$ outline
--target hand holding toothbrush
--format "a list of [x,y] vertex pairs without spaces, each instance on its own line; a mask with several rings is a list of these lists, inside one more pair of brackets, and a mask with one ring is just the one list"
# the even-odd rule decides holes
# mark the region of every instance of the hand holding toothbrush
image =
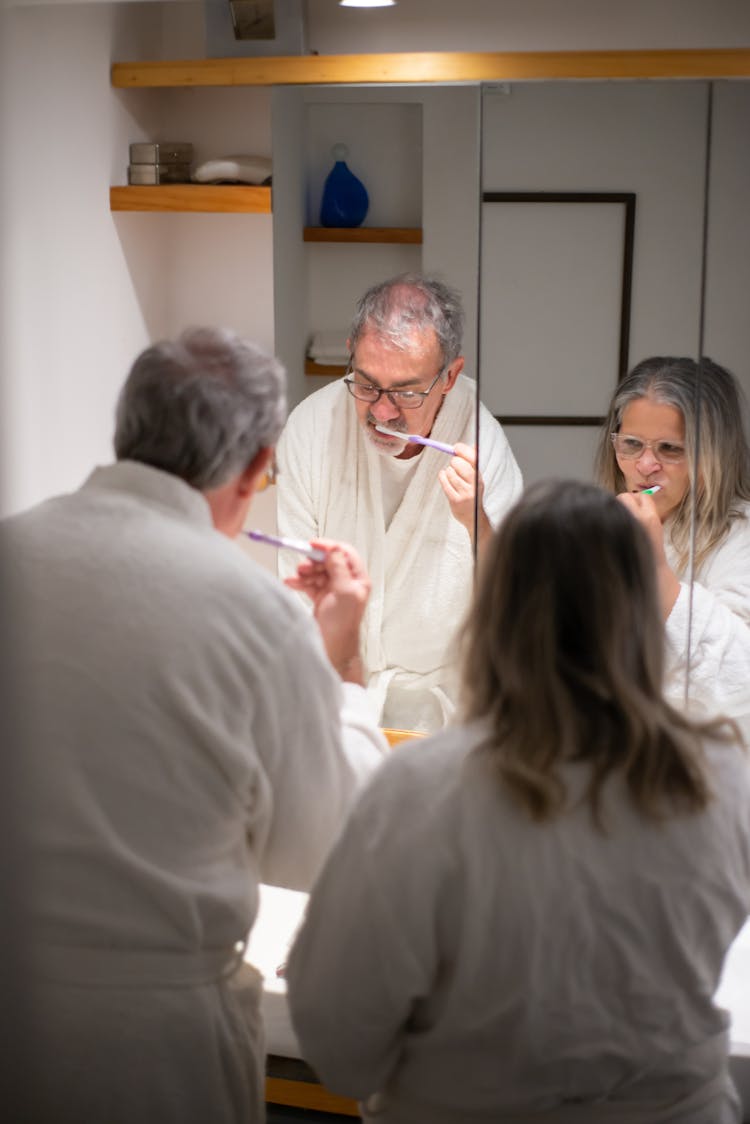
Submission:
[[466,529],[473,542],[475,495],[478,489],[478,524],[480,549],[491,533],[491,526],[482,506],[484,483],[477,467],[476,448],[462,443],[457,443],[454,447],[454,455],[449,463],[438,474],[439,481],[449,503],[452,514]]
[[620,492],[617,498],[630,512],[645,530],[652,545],[656,569],[663,619],[667,619],[680,592],[680,583],[667,561],[664,543],[664,530],[659,512],[651,491]]
[[360,627],[371,589],[370,578],[358,553],[348,544],[331,540],[315,539],[311,545],[324,551],[324,560],[307,559],[299,564],[296,575],[286,578],[285,583],[289,588],[306,593],[313,603],[313,609],[330,662],[345,682],[364,684],[364,674],[360,654]]
[[374,428],[390,437],[401,440],[404,445],[412,443],[433,448],[450,456],[451,460],[449,465],[439,471],[438,478],[448,500],[453,515],[466,529],[473,543],[475,524],[474,520],[475,494],[478,488],[479,503],[477,524],[480,551],[491,535],[492,529],[483,508],[484,483],[476,467],[476,448],[462,443],[452,445],[417,434],[406,433],[378,424]]

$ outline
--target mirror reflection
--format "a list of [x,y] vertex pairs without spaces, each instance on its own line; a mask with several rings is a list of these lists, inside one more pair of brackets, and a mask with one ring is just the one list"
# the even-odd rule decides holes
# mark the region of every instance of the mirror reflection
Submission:
[[666,693],[673,703],[708,712],[723,711],[740,720],[750,714],[747,699],[750,676],[750,452],[743,426],[743,411],[738,382],[730,372],[706,358],[653,357],[640,362],[617,387],[601,436],[597,457],[597,481],[615,492],[648,533],[656,559],[661,606],[667,633]]
[[[476,464],[476,407],[474,383],[463,375],[463,311],[459,294],[438,280],[407,274],[371,287],[359,301],[347,340],[350,359],[345,377],[305,398],[291,414],[278,446],[278,523],[282,535],[300,539],[339,539],[352,543],[366,562],[373,587],[363,623],[363,657],[374,704],[383,726],[429,732],[446,725],[454,711],[453,633],[471,602],[475,550],[480,550],[521,491],[521,476],[501,427],[483,406],[479,412],[480,471]],[[281,573],[287,577],[294,573],[295,563],[280,556]]]
[[[467,606],[473,584],[475,531],[476,365],[479,228],[479,86],[280,87],[273,92],[273,135],[285,141],[274,152],[274,250],[276,349],[289,371],[291,406],[298,405],[279,448],[278,523],[283,534],[348,538],[366,559],[373,585],[362,639],[374,703],[384,726],[427,732],[444,724],[453,710],[452,657],[456,627]],[[348,167],[367,188],[370,208],[360,229],[321,229],[321,203],[333,154],[346,146]],[[477,522],[480,538],[521,486],[507,444],[500,433],[500,452],[487,469],[486,515]],[[356,305],[374,285],[407,273],[437,280],[433,289],[404,291],[396,301],[388,288]],[[375,429],[376,424],[403,435],[429,437],[457,453],[403,441]],[[487,452],[497,448],[498,423],[486,412]],[[395,397],[398,389],[427,395],[420,406]],[[319,361],[338,339],[338,365]],[[281,557],[282,574],[294,563]]]
[[[736,373],[739,387],[750,378],[735,288],[748,271],[742,236],[732,241],[729,231],[744,231],[743,164],[735,149],[749,93],[743,83],[721,83],[714,109],[714,145],[708,153],[708,82],[698,81],[561,82],[422,87],[286,89],[274,91],[274,134],[300,141],[275,155],[274,231],[278,349],[290,372],[292,406],[330,380],[311,378],[302,363],[313,329],[336,330],[344,338],[353,307],[352,292],[409,268],[444,278],[462,294],[466,311],[463,376],[477,374],[482,402],[504,429],[525,483],[551,475],[593,480],[596,447],[618,382],[627,370],[651,356],[699,357],[704,257],[709,262],[704,350]],[[334,138],[364,157],[355,167],[375,201],[389,199],[382,223],[421,224],[422,246],[399,247],[392,258],[382,248],[294,244],[291,233],[312,221]],[[369,151],[378,129],[396,140],[384,165],[389,188],[378,189],[378,162]],[[460,617],[449,598],[433,609],[448,644],[454,638]],[[376,391],[386,386],[356,355],[351,377],[370,376]],[[406,180],[412,192],[400,218],[394,183]],[[403,636],[402,659],[421,644],[421,631]],[[418,718],[399,709],[393,724],[418,729]],[[706,167],[710,156],[713,193],[706,208]],[[433,375],[425,362],[418,372],[425,389]],[[464,142],[457,159],[446,160],[460,134]],[[432,550],[445,552],[445,543],[434,535]],[[689,565],[675,571],[689,583]],[[704,209],[709,218],[704,255]],[[383,101],[386,117],[377,124]]]

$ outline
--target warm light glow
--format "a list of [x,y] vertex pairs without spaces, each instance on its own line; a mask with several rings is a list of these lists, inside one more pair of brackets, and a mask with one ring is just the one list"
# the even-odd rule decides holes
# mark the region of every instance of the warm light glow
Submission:
[[359,7],[366,8],[386,6],[393,6],[398,0],[339,0],[339,5],[344,6]]

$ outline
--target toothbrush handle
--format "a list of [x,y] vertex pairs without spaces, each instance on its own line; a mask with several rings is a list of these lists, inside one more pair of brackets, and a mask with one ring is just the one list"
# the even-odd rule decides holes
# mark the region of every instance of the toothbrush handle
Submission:
[[426,446],[437,449],[439,451],[447,454],[453,456],[455,455],[455,450],[453,446],[430,438],[424,438],[420,437],[417,442]]

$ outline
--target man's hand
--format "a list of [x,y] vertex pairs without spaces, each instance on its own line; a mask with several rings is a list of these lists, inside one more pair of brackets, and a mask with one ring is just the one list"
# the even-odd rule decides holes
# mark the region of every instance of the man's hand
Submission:
[[351,545],[331,540],[315,539],[311,544],[325,551],[325,560],[321,562],[305,560],[298,567],[297,574],[284,580],[289,588],[306,593],[313,603],[313,610],[331,663],[344,681],[364,684],[364,676],[360,653],[360,627],[371,589],[369,576],[361,559]]
[[458,442],[455,446],[455,454],[448,466],[440,471],[438,478],[449,503],[452,514],[457,521],[465,527],[472,541],[474,537],[474,520],[475,498],[478,489],[478,499],[479,547],[490,536],[492,529],[482,507],[484,485],[481,475],[477,469],[476,448]]

